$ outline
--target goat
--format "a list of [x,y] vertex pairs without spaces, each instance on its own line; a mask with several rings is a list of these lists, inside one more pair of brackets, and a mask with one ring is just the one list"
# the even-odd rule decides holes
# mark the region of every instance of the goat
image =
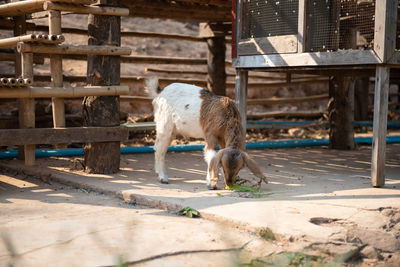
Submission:
[[[204,156],[208,167],[206,180],[208,189],[215,189],[219,178],[219,169],[222,164],[225,183],[228,187],[235,183],[235,179],[240,169],[246,165],[254,175],[260,178],[259,185],[263,181],[267,183],[266,179],[260,170],[256,162],[244,151],[245,147],[245,133],[241,123],[241,119],[240,114],[234,102],[227,97],[218,96],[207,90],[200,87],[188,84],[178,83],[174,83],[167,86],[159,93],[158,78],[151,78],[146,80],[146,91],[153,98],[154,118],[156,125],[156,141],[154,146],[155,152],[155,170],[161,183],[168,183],[168,177],[166,173],[165,158],[168,147],[178,133],[186,137],[201,138],[205,139],[206,145],[204,149]],[[219,144],[220,150],[215,152]]]

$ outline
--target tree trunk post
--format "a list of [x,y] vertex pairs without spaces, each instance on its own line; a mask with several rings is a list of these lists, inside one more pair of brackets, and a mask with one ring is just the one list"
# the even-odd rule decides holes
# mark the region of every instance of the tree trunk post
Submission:
[[[89,143],[84,148],[84,157],[85,171],[89,173],[101,173],[106,174],[118,172],[120,165],[120,142],[100,142],[98,143]],[[101,97],[88,96],[83,99],[83,116],[84,126],[101,126],[103,127],[120,125],[119,112],[119,96],[115,97],[111,96]],[[89,85],[120,85],[120,56],[108,56],[88,55],[87,76],[87,81]],[[89,15],[88,20],[88,34],[89,36],[88,45],[109,45],[120,46],[121,42],[120,26],[121,18],[116,16]],[[118,6],[119,0],[102,0],[108,6]]]
[[[350,77],[343,75],[331,77],[329,81],[329,98],[330,98],[328,107],[330,131],[329,132],[329,136],[330,142],[329,147],[334,149],[351,150],[355,149],[354,130],[354,96],[355,78]],[[346,49],[353,49],[357,47],[356,28],[352,27],[352,21],[348,21],[346,25],[348,25],[343,36],[346,36],[341,41]]]
[[351,150],[355,148],[354,133],[354,78],[341,76],[330,77],[329,84],[329,96],[330,98],[328,106],[329,120],[330,128],[329,135],[330,143],[329,147],[335,149]]
[[200,26],[200,36],[206,39],[208,48],[207,63],[208,74],[207,75],[207,88],[211,91],[218,95],[226,96],[226,83],[225,60],[226,49],[225,38],[225,33],[223,29],[223,24],[206,24],[202,23]]
[[368,114],[369,92],[369,77],[360,77],[362,78],[357,78],[355,82],[355,118],[353,118],[357,121],[367,121],[368,119]]

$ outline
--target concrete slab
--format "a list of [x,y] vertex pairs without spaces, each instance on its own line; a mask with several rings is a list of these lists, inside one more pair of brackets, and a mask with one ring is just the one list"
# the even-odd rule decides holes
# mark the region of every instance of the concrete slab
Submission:
[[[400,209],[400,144],[387,145],[386,176],[386,185],[382,188],[372,188],[370,184],[370,164],[371,152],[370,147],[362,146],[354,151],[329,150],[323,147],[313,148],[269,149],[247,151],[259,164],[270,183],[262,186],[264,194],[262,198],[252,198],[247,194],[224,190],[210,191],[206,189],[205,182],[206,166],[201,152],[169,153],[166,158],[169,169],[170,184],[165,185],[158,183],[153,168],[153,154],[121,155],[121,172],[114,175],[90,175],[73,169],[73,158],[57,158],[38,159],[36,167],[27,167],[19,160],[1,160],[0,166],[39,176],[43,179],[52,179],[79,187],[116,195],[128,202],[133,202],[163,209],[175,210],[188,206],[199,210],[204,218],[230,223],[230,225],[254,231],[267,227],[278,237],[289,240],[307,240],[313,242],[325,242],[340,238],[347,224],[369,229],[382,229],[391,219],[380,212],[386,207]],[[247,179],[253,179],[248,170],[241,170],[240,177]],[[221,180],[218,187],[223,189],[224,185]]]

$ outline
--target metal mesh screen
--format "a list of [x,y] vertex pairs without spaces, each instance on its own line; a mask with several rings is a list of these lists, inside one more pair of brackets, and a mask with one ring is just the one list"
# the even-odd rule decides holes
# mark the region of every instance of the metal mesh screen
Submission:
[[259,38],[264,37],[297,34],[298,30],[298,0],[245,0],[243,6],[243,16],[245,27],[243,27],[242,36],[243,39],[252,38]]
[[372,47],[372,42],[374,33],[375,5],[375,0],[312,0],[308,14],[310,23],[309,36],[309,51],[335,51],[339,49],[353,49],[362,48],[367,49]]
[[[306,21],[308,27],[306,31],[307,42],[304,46],[307,51],[315,52],[320,51],[336,51],[339,49],[368,49],[372,47],[373,43],[375,16],[375,0],[307,0]],[[243,21],[242,34],[242,39],[275,36],[289,35],[298,33],[298,11],[299,0],[244,0],[242,14]]]

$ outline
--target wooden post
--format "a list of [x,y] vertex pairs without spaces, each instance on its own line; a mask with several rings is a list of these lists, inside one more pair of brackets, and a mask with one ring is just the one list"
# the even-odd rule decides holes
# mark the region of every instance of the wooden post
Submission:
[[[353,150],[356,146],[354,138],[354,92],[355,78],[348,77],[344,71],[343,74],[330,78],[329,83],[329,95],[330,99],[328,108],[330,129],[329,132],[329,136],[330,142],[329,147],[334,149]],[[346,49],[352,49],[356,47],[356,37],[355,30],[350,22],[348,25],[350,27],[345,27],[346,32],[344,34],[345,38],[342,40]]]
[[247,91],[248,75],[248,71],[244,70],[237,69],[236,72],[236,78],[235,97],[235,101],[241,115],[242,123],[244,131],[246,132],[247,120],[247,115],[246,117],[247,109]]
[[374,107],[373,130],[372,156],[371,173],[372,177],[371,182],[372,186],[377,187],[382,187],[385,183],[385,163],[386,143],[387,123],[388,103],[389,81],[389,73],[390,69],[387,67],[377,66],[376,73]]
[[354,105],[355,112],[354,119],[357,121],[364,121],[368,120],[368,114],[369,92],[369,77],[357,77],[355,83],[355,107]]
[[[120,161],[120,142],[103,142],[99,143],[89,143],[84,148],[84,155],[85,171],[91,173],[114,173],[119,171]],[[117,126],[120,124],[119,113],[119,97],[108,96],[106,97],[96,97],[90,96],[84,98],[83,105],[83,116],[84,126]],[[120,56],[106,56],[88,55],[87,76],[88,85],[120,85]],[[114,16],[89,15],[88,22],[89,45],[109,45],[120,46],[120,17]],[[105,0],[105,4],[118,6],[119,0]]]
[[[63,78],[62,59],[62,55],[50,55],[51,85],[55,87],[63,87]],[[53,124],[54,128],[62,128],[66,126],[65,119],[65,112],[64,99],[60,98],[52,98],[52,102]],[[49,35],[61,35],[61,11],[50,10],[49,13]],[[57,148],[66,148],[68,145],[60,144],[55,146]]]
[[199,35],[206,39],[208,49],[207,64],[208,71],[207,78],[207,88],[211,91],[218,95],[226,96],[226,83],[225,60],[226,48],[224,25],[221,23],[214,24],[200,23],[200,31]]
[[329,147],[335,149],[351,150],[355,148],[354,133],[354,78],[342,76],[333,76],[329,82],[329,96],[330,98],[328,106],[329,119],[330,129],[329,133],[330,143]]
[[[26,34],[26,24],[25,15],[21,15],[23,16],[14,17],[15,24],[14,25],[14,36],[19,36],[25,34]],[[15,76],[17,77],[22,76],[22,58],[20,53],[16,50],[15,51]],[[18,104],[19,126],[20,128],[24,128],[24,120],[23,122],[24,116],[23,117],[24,112],[24,100],[22,99],[18,99]],[[24,147],[19,145],[18,150],[18,159],[23,160],[24,158]]]
[[[24,98],[23,103],[24,107],[23,112],[23,118],[24,128],[35,128],[35,100],[32,98]],[[22,59],[22,74],[23,78],[27,78],[33,80],[33,53],[24,53],[21,55]],[[30,166],[34,165],[35,161],[35,145],[30,144],[24,146],[25,165]]]
[[[375,187],[382,187],[385,183],[385,163],[386,141],[387,123],[388,101],[388,96],[390,76],[390,71],[389,67],[383,66],[377,66],[376,70],[375,87],[374,108],[373,131],[372,159],[371,164],[371,184]],[[382,0],[379,5],[376,5],[375,12],[375,23],[374,46],[374,50],[383,63],[387,63],[391,58],[395,50],[396,42],[397,10],[398,0]]]

